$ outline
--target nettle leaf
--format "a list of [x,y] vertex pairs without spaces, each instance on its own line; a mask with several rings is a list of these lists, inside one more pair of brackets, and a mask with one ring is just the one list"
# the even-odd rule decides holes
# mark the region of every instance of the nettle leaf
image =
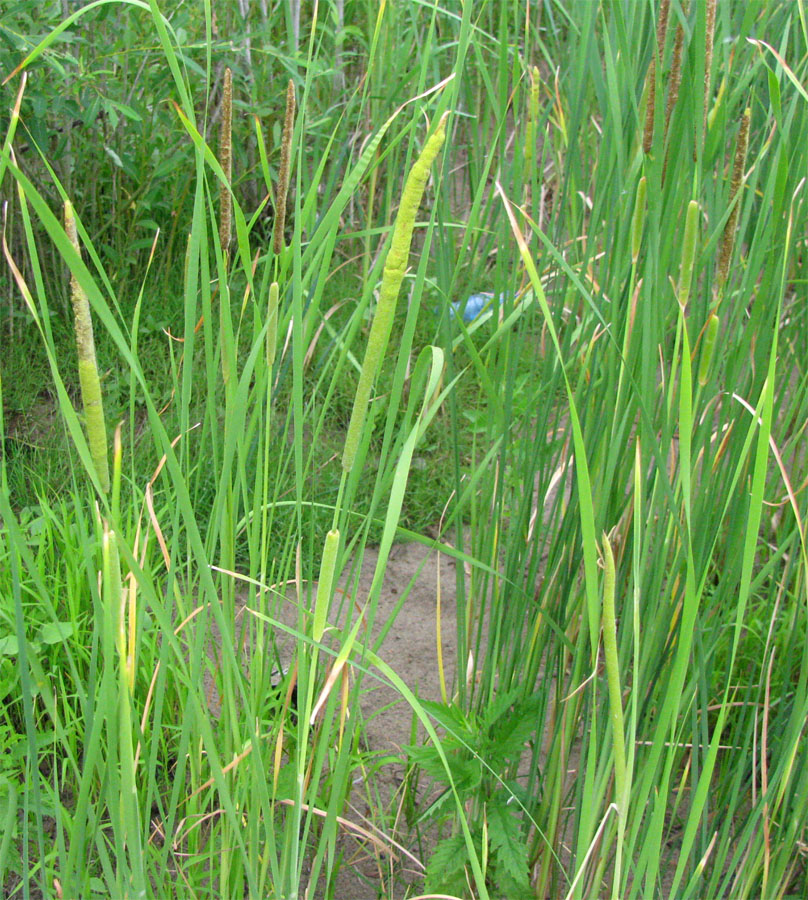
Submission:
[[495,805],[487,808],[487,816],[489,839],[496,868],[502,876],[512,880],[521,890],[529,891],[530,886],[526,844],[522,834],[519,820],[507,807]]
[[[468,752],[451,749],[444,744],[444,750],[453,782],[457,790],[463,792],[477,789],[482,781],[483,773],[482,765],[478,759],[468,754]],[[430,745],[419,746],[421,747],[405,746],[410,761],[421,767],[425,774],[434,780],[441,783],[447,783],[446,767],[434,746]]]
[[457,704],[445,704],[438,702],[421,699],[420,701],[426,712],[442,727],[461,736],[469,735],[473,730],[467,717]]
[[537,701],[533,698],[516,703],[507,702],[510,698],[506,695],[499,704],[496,699],[484,720],[484,745],[482,749],[486,758],[491,765],[513,760],[521,756],[525,745],[535,734],[537,722]]
[[[467,889],[467,881],[465,873],[465,866],[468,860],[468,854],[462,832],[458,833],[439,842],[427,864],[425,882],[425,889],[427,893],[452,893],[462,896]],[[477,841],[477,835],[473,833],[476,845]]]

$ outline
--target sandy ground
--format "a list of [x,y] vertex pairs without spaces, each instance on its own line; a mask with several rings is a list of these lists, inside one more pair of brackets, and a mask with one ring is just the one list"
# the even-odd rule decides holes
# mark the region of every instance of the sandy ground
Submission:
[[[393,545],[388,560],[372,633],[373,644],[392,617],[394,621],[377,653],[422,700],[441,699],[436,630],[438,587],[440,581],[443,664],[448,691],[456,681],[456,561],[448,555],[415,542]],[[357,900],[415,895],[432,841],[422,833],[420,848],[402,821],[399,829],[390,824],[396,816],[405,772],[405,744],[411,743],[412,709],[393,688],[365,674],[362,689],[361,708],[368,747],[372,754],[385,753],[392,757],[374,777],[375,804],[380,801],[389,814],[386,833],[413,855],[398,851],[395,859],[375,851],[371,842],[357,838],[347,827],[340,848],[344,856],[335,896]],[[378,821],[378,813],[367,801],[366,785],[361,785],[352,792],[351,807],[342,813],[346,819],[373,830],[364,817]],[[368,596],[378,558],[378,548],[368,547],[364,553],[357,594],[360,603]],[[283,634],[277,641],[281,664],[286,667],[293,658],[294,639]],[[290,602],[283,605],[277,616],[292,628],[297,624],[297,608],[293,591]],[[212,713],[218,714],[218,696],[209,681],[208,696]],[[243,594],[239,605],[250,607],[250,595]],[[239,618],[248,611],[240,609]]]

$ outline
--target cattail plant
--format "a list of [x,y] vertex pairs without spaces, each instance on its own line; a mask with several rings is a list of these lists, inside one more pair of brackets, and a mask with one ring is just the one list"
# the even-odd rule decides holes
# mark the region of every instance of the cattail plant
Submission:
[[446,113],[440,121],[436,130],[428,140],[408,175],[394,227],[391,244],[385,263],[379,297],[369,336],[343,452],[342,467],[345,473],[350,472],[354,464],[365,419],[372,386],[381,360],[384,354],[392,327],[397,297],[405,274],[416,214],[422,198],[431,165],[445,141]]
[[219,152],[219,162],[225,175],[226,183],[220,184],[220,211],[219,234],[220,245],[223,252],[227,252],[230,244],[232,213],[232,197],[230,191],[232,179],[232,76],[230,67],[225,69],[221,112],[222,116],[221,121]]
[[736,148],[729,197],[729,203],[731,211],[723,232],[717,274],[717,283],[719,294],[719,302],[726,282],[734,246],[740,203],[736,201],[743,177],[748,145],[751,110],[747,107],[742,116],[736,144]]
[[281,157],[275,201],[275,214],[273,238],[273,250],[276,255],[281,253],[284,246],[284,235],[287,199],[290,171],[291,147],[294,127],[295,109],[295,90],[293,81],[289,79],[286,95],[286,106],[281,148]]
[[[92,322],[87,295],[75,275],[71,273],[71,293],[78,358],[78,369],[89,447],[102,490],[106,493],[110,485],[107,439],[102,397],[95,348]],[[64,208],[65,231],[76,252],[80,254],[74,213],[70,201],[65,201]]]

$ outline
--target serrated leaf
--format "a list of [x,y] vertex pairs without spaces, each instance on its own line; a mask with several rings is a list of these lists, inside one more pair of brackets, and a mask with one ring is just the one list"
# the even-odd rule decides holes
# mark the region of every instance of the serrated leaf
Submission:
[[529,875],[527,859],[527,847],[522,835],[519,820],[504,806],[495,805],[488,808],[487,815],[489,838],[495,866],[522,888],[529,890]]
[[468,857],[463,834],[458,833],[438,843],[427,864],[425,882],[426,893],[436,893],[441,892],[462,894],[466,889],[466,879],[464,870]]

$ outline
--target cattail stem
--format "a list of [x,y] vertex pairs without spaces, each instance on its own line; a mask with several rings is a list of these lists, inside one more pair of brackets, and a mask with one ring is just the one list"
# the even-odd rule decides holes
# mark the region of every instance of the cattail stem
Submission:
[[284,238],[287,196],[288,192],[290,172],[291,148],[294,128],[295,110],[295,90],[293,81],[289,79],[286,94],[286,106],[281,147],[281,157],[275,201],[275,213],[273,239],[273,250],[276,255],[281,253],[285,243]]
[[392,327],[397,297],[405,274],[416,216],[424,191],[430,167],[445,141],[446,113],[427,142],[407,177],[394,227],[390,248],[385,263],[379,297],[369,336],[343,452],[342,467],[345,473],[350,472],[354,464],[366,415],[371,390],[380,362],[383,357]]
[[[71,273],[71,293],[78,358],[78,369],[89,447],[102,490],[107,493],[110,486],[107,439],[101,389],[94,343],[93,327],[87,295],[75,276]],[[75,218],[72,205],[69,201],[65,201],[64,208],[65,231],[76,252],[80,254]]]

